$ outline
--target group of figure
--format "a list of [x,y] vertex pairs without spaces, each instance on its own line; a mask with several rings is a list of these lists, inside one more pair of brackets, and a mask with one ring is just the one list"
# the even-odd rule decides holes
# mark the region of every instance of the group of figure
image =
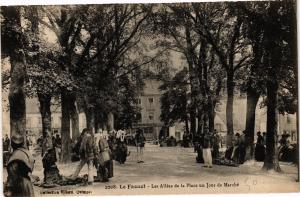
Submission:
[[184,132],[182,140],[182,146],[186,148],[189,147],[193,146],[192,145],[193,137],[194,137],[191,132],[190,134],[189,132],[189,134],[186,132]]
[[[280,141],[279,139],[278,144],[279,142],[278,149],[278,159],[282,161],[291,161],[293,157],[293,153],[295,152],[293,148],[290,144],[289,137],[291,136],[285,132],[281,135]],[[257,138],[256,142],[254,155],[256,161],[264,161],[266,153],[266,132],[261,133],[259,130],[257,133]]]
[[100,132],[93,135],[93,134],[89,129],[85,128],[82,132],[80,136],[79,136],[75,145],[74,150],[80,157],[80,161],[75,171],[70,178],[71,180],[75,180],[78,176],[81,170],[86,163],[88,167],[88,183],[89,185],[93,184],[94,180],[93,169],[95,167],[97,171],[97,181],[106,182],[113,176],[113,168],[112,153],[109,147],[108,141],[103,134],[103,132]]
[[243,164],[245,159],[246,151],[245,131],[243,131],[242,134],[238,133],[235,134],[233,140],[233,145],[232,147],[228,147],[226,151],[225,156],[226,158],[233,161],[237,164]]
[[[88,129],[86,127],[78,138],[74,148],[80,157],[80,161],[75,171],[67,180],[76,180],[81,170],[86,163],[88,167],[88,179],[87,184],[93,184],[94,180],[93,169],[95,167],[97,171],[97,180],[103,182],[107,182],[113,175],[113,159],[115,156],[120,163],[124,163],[126,160],[122,154],[120,155],[117,150],[116,155],[113,155],[111,142],[117,141],[117,146],[125,150],[127,155],[127,149],[125,137],[126,133],[121,130],[117,132],[110,132],[109,136],[104,135],[102,131],[94,134]],[[5,186],[5,196],[16,196],[33,197],[34,195],[33,185],[31,179],[31,174],[33,170],[34,160],[26,145],[26,140],[21,134],[17,134],[12,137],[9,147],[4,144],[7,150],[10,146],[13,151],[7,163],[7,173],[8,171],[7,183]],[[56,165],[57,159],[57,153],[56,148],[60,148],[61,140],[58,135],[53,138],[49,130],[43,134],[42,153],[42,160],[44,171],[44,184],[54,184],[60,182],[62,178]],[[135,142],[137,149],[137,163],[143,163],[143,149],[145,145],[145,138],[141,129],[136,132],[135,138]]]
[[295,143],[291,143],[290,140],[290,134],[289,134],[285,132],[282,135],[280,140],[279,141],[279,146],[278,150],[279,154],[278,156],[280,161],[284,161],[297,163],[298,158],[297,155],[298,155],[297,150],[297,144]]
[[[112,155],[113,159],[117,161],[121,164],[123,164],[126,162],[126,158],[131,154],[128,150],[128,145],[132,142],[128,142],[132,139],[126,138],[126,131],[122,130],[114,131],[114,130],[110,132],[109,131],[108,141],[111,152],[112,150]],[[137,163],[142,163],[144,162],[143,157],[143,152],[145,144],[146,139],[145,139],[143,130],[142,129],[138,129],[135,134],[134,138],[134,142],[133,144],[136,146],[137,150]]]
[[197,151],[197,155],[196,159],[198,163],[200,163],[204,162],[204,163],[203,167],[207,167],[212,168],[213,161],[213,157],[215,159],[219,157],[219,150],[221,142],[221,138],[217,131],[215,129],[213,132],[209,132],[209,128],[205,128],[202,134],[199,135],[195,135],[194,142],[195,150]]
[[126,137],[126,131],[124,130],[117,130],[119,131],[111,130],[113,131],[109,132],[108,141],[109,147],[112,153],[112,155],[113,159],[120,163],[118,164],[124,164],[126,161],[128,155],[129,157],[130,152],[128,152],[128,148],[127,145],[128,143]]

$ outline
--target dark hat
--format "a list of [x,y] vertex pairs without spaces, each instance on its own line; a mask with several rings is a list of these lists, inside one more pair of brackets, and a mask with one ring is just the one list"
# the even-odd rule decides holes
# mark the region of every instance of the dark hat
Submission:
[[18,144],[23,144],[24,142],[24,137],[23,136],[19,134],[16,134],[12,136],[11,141],[15,144],[20,145]]

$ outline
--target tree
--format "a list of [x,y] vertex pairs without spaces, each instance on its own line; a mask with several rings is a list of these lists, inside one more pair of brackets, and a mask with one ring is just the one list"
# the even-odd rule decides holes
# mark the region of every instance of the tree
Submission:
[[132,128],[133,124],[138,122],[137,121],[137,115],[140,111],[140,107],[138,107],[137,99],[138,95],[138,88],[134,86],[136,85],[133,80],[132,82],[128,76],[124,76],[119,79],[119,89],[117,99],[118,97],[118,109],[116,114],[115,112],[116,122],[116,129],[128,129]]
[[190,133],[195,134],[196,132],[196,122],[197,112],[199,115],[199,105],[198,105],[200,98],[200,86],[199,82],[197,78],[197,69],[194,63],[194,49],[199,45],[198,38],[194,37],[193,33],[189,26],[190,24],[186,19],[184,15],[185,6],[169,5],[164,6],[158,6],[157,9],[158,11],[152,13],[152,22],[151,20],[152,27],[151,31],[155,33],[159,33],[159,37],[164,36],[164,41],[159,38],[159,46],[168,50],[177,52],[181,53],[187,65],[188,69],[188,73],[185,73],[189,76],[190,96],[190,106],[189,104],[188,109],[190,124]]
[[[135,79],[134,71],[137,70],[143,66],[151,63],[156,59],[157,55],[153,57],[145,54],[144,43],[141,41],[145,34],[145,22],[149,15],[149,10],[152,6],[140,5],[128,5],[124,6],[114,5],[103,5],[94,7],[91,11],[91,20],[86,24],[86,30],[95,41],[91,46],[92,52],[86,58],[82,60],[82,63],[89,65],[89,69],[85,71],[83,79],[84,83],[82,83],[85,88],[81,88],[85,96],[87,114],[95,114],[91,116],[87,115],[87,124],[93,126],[96,120],[104,119],[95,116],[107,117],[109,114],[118,112],[118,99],[116,99],[124,86],[124,79],[131,74],[130,81]],[[132,55],[133,51],[138,52]],[[100,109],[103,113],[98,113]],[[97,20],[100,18],[104,20]]]
[[[73,136],[79,136],[79,130],[78,115],[75,103],[76,97],[75,89],[77,84],[74,76],[80,72],[77,65],[79,61],[73,62],[77,60],[76,55],[81,57],[77,59],[83,58],[82,56],[86,55],[86,53],[77,54],[76,51],[77,43],[80,42],[80,38],[82,27],[82,20],[85,19],[85,15],[88,7],[86,6],[53,6],[48,8],[42,8],[49,22],[50,23],[45,22],[41,17],[39,20],[40,23],[54,32],[57,38],[57,41],[60,47],[61,52],[58,56],[54,57],[54,59],[60,67],[60,73],[62,73],[66,79],[70,79],[71,83],[60,83],[61,96],[61,100],[62,120],[61,125],[62,147],[62,161],[66,162],[70,160],[69,148],[70,146],[70,124],[72,119]],[[84,50],[89,50],[89,46],[83,46],[88,48]]]
[[197,30],[199,26],[198,22],[194,20],[195,13],[192,4],[182,4],[180,5],[174,5],[162,6],[154,18],[154,29],[167,38],[163,41],[161,41],[161,46],[170,50],[182,53],[188,66],[189,70],[188,74],[191,88],[191,103],[190,108],[191,130],[192,134],[196,132],[196,115],[198,119],[198,132],[201,132],[201,128],[205,125],[209,127],[210,131],[214,131],[214,110],[221,88],[223,76],[219,67],[220,64],[216,61],[215,52],[207,41],[206,38],[199,34]]
[[[252,35],[248,34],[253,46],[253,65],[251,71],[256,73],[254,75],[250,75],[250,81],[254,82],[254,87],[258,88],[263,91],[259,92],[266,94],[266,99],[264,104],[267,106],[267,132],[266,153],[266,157],[263,168],[267,170],[273,169],[276,171],[280,171],[280,167],[278,161],[277,138],[278,113],[291,112],[295,111],[292,103],[296,103],[292,101],[295,95],[293,89],[294,89],[290,82],[296,79],[295,69],[296,67],[295,42],[296,38],[295,27],[296,22],[295,9],[295,1],[289,1],[287,2],[262,2],[254,4],[248,4],[244,10],[248,17]],[[288,98],[282,95],[290,95],[290,102],[286,102],[283,106],[279,101]]]
[[233,128],[233,105],[235,81],[235,73],[242,67],[246,66],[249,59],[248,51],[248,45],[245,41],[241,32],[243,28],[243,16],[239,7],[239,4],[234,3],[234,8],[233,10],[230,3],[205,3],[201,4],[193,3],[194,14],[189,14],[189,16],[197,25],[195,31],[210,44],[227,75],[227,98],[226,111],[227,133],[227,146],[232,146]]
[[276,171],[280,171],[278,159],[277,138],[277,126],[278,122],[277,118],[278,110],[278,94],[280,85],[284,79],[288,77],[289,70],[295,71],[295,57],[296,59],[295,51],[296,31],[295,33],[296,22],[295,1],[289,1],[287,2],[272,2],[268,5],[268,9],[266,13],[265,29],[266,39],[264,44],[266,52],[267,60],[266,64],[264,65],[268,76],[266,84],[267,94],[267,128],[266,157],[263,168],[267,170],[273,169]]
[[173,78],[169,81],[164,82],[164,83],[160,88],[163,93],[160,101],[161,103],[161,114],[160,118],[164,123],[167,126],[171,126],[176,122],[184,122],[186,126],[186,130],[188,134],[189,132],[189,126],[188,121],[189,123],[188,108],[188,101],[190,98],[190,96],[188,92],[188,72],[187,68],[183,68],[181,71],[177,72]]
[[21,24],[22,16],[21,11],[23,7],[14,7],[1,7],[1,13],[3,17],[4,22],[1,22],[1,39],[2,41],[1,50],[3,57],[8,56],[10,59],[10,63],[11,67],[10,72],[9,102],[10,112],[10,119],[11,137],[17,134],[21,134],[26,140],[26,113],[25,98],[24,85],[26,78],[26,47],[28,43],[28,37],[22,32],[23,28]]
[[253,159],[254,153],[254,139],[256,107],[260,96],[265,93],[263,85],[263,80],[260,76],[261,68],[263,65],[264,53],[263,46],[264,36],[264,32],[262,28],[263,24],[255,13],[256,12],[250,12],[249,10],[256,6],[256,3],[250,2],[252,3],[245,3],[241,5],[241,8],[246,17],[245,18],[245,28],[243,33],[247,39],[248,39],[252,49],[251,57],[249,62],[248,69],[244,70],[243,71],[241,79],[242,79],[241,90],[242,92],[246,92],[247,103],[246,120],[245,131],[246,153],[245,160],[249,160]]

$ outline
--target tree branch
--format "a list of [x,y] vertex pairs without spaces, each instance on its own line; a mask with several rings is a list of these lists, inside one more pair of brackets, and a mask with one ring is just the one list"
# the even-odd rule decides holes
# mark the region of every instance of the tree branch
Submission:
[[235,66],[233,70],[234,72],[244,66],[245,66],[247,65],[243,63],[251,57],[249,56],[245,56],[245,57],[241,59],[237,65]]

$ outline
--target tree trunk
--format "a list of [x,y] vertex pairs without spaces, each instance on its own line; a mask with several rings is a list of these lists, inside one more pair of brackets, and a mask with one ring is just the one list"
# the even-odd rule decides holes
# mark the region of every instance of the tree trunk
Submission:
[[191,98],[190,117],[190,124],[191,122],[190,129],[190,134],[191,132],[193,137],[194,136],[196,132],[196,119],[197,99],[199,91],[199,82],[197,76],[197,69],[195,68],[194,59],[194,50],[193,46],[190,32],[191,30],[189,26],[187,25],[185,25],[186,45],[187,50],[185,54],[186,59],[188,64],[189,76],[191,87]]
[[278,172],[281,171],[279,164],[278,155],[278,149],[277,145],[278,139],[277,134],[278,120],[277,101],[278,93],[277,95],[278,87],[278,82],[275,80],[271,81],[267,81],[267,123],[266,144],[266,155],[263,167],[263,169],[268,170],[274,170]]
[[109,112],[108,115],[108,119],[107,123],[108,127],[108,130],[113,130],[114,128],[114,114],[111,112]]
[[191,132],[194,137],[196,130],[196,117],[195,108],[193,107],[190,112],[190,134]]
[[85,113],[86,115],[86,124],[88,129],[93,133],[95,124],[95,121],[94,108],[88,108]]
[[[7,53],[10,57],[10,62],[11,66],[10,75],[11,79],[10,83],[8,100],[9,98],[10,118],[10,133],[11,137],[17,134],[24,136],[25,144],[26,147],[26,106],[24,88],[24,84],[26,72],[25,67],[26,64],[24,52],[21,50],[23,46],[20,39],[22,39],[22,32],[17,32],[21,34],[17,36],[19,37],[14,36],[6,37],[6,43],[9,43],[9,45],[1,46],[1,50],[3,54]],[[1,7],[1,14],[9,20],[4,21],[9,28],[10,29],[14,28],[13,31],[17,31],[21,30],[21,20],[20,7],[14,6]],[[2,33],[1,36],[2,39]]]
[[44,94],[38,93],[38,98],[40,105],[40,111],[42,119],[42,126],[43,138],[45,138],[46,134],[47,131],[51,132],[52,129],[51,128],[51,96],[47,94]]
[[200,113],[199,109],[198,111],[198,116],[197,114],[198,122],[198,130],[197,131],[198,135],[203,133],[203,116],[202,112]]
[[185,127],[187,128],[185,128],[187,133],[189,133],[189,124],[188,117],[186,117],[185,120]]
[[208,117],[209,127],[209,131],[212,132],[214,131],[214,118],[215,114],[214,109],[214,104],[211,96],[209,93],[208,100]]
[[66,91],[68,90],[62,90],[61,95],[61,103],[62,113],[61,130],[62,148],[62,159],[61,157],[62,162],[66,163],[66,162],[70,161],[70,119],[70,107],[69,102],[70,104],[70,99],[69,92]]
[[234,71],[230,72],[230,70],[227,74],[227,96],[226,113],[227,133],[227,139],[226,143],[227,147],[232,146],[232,141],[234,133],[233,128],[233,108],[234,90],[233,72]]
[[[56,165],[56,161],[59,159],[56,155],[55,149],[52,148],[49,150],[53,143],[52,139],[51,124],[51,95],[38,93],[38,98],[40,105],[40,111],[42,118],[43,141],[42,152],[43,161],[44,175],[44,183],[47,184],[53,184],[61,179],[61,177],[59,173],[59,171]],[[55,157],[57,160],[49,159],[51,157]],[[50,136],[47,136],[47,132],[49,132]]]
[[79,117],[77,108],[75,103],[76,99],[76,98],[73,94],[70,99],[70,114],[72,129],[72,139],[78,139],[76,138],[80,135],[79,128]]
[[95,133],[98,133],[98,131],[100,127],[100,119],[99,115],[100,117],[99,112],[98,110],[95,110],[94,119],[95,120],[94,123]]
[[246,132],[245,136],[246,150],[245,161],[253,159],[254,153],[254,143],[255,123],[255,118],[256,106],[258,102],[260,94],[254,89],[249,85],[248,89],[247,90],[247,103],[246,122],[245,130]]
[[26,65],[24,54],[22,51],[23,60],[20,60],[11,58],[11,78],[9,95],[10,117],[10,124],[11,136],[13,136],[17,134],[24,136],[25,147],[27,147],[26,142],[26,103],[24,90],[25,70],[25,63]]

